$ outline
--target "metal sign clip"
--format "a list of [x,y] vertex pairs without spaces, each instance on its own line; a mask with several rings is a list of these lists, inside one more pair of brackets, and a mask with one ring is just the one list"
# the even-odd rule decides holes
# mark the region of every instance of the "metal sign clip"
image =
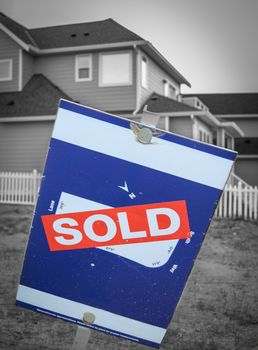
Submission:
[[[142,119],[141,117],[141,124],[136,123],[131,121],[130,126],[131,130],[133,131],[136,136],[138,141],[143,144],[150,144],[153,136],[159,136],[162,134],[155,130],[156,126],[158,123],[160,116],[158,113],[156,113],[148,111],[148,105],[145,105],[143,110]],[[142,124],[146,125],[145,126],[141,125]]]

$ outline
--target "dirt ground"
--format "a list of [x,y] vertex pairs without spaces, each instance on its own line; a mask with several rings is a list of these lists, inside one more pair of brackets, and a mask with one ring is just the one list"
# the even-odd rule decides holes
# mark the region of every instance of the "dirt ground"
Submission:
[[[161,350],[238,350],[258,349],[258,228],[257,223],[247,222],[236,220],[221,220],[215,219],[212,223],[209,230],[169,329],[161,346]],[[74,325],[29,311],[15,306],[15,296],[30,224],[33,207],[23,206],[0,205],[0,317],[0,349],[5,350],[13,349],[18,350],[47,350],[54,349],[67,350],[71,348],[76,329]],[[92,331],[87,350],[121,350],[125,349],[144,350],[149,348],[119,338]]]

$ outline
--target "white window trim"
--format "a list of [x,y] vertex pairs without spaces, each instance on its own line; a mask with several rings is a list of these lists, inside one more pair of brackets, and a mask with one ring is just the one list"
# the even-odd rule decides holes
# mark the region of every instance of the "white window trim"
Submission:
[[[172,86],[175,91],[175,99],[178,99],[178,97],[180,93],[180,91],[178,87],[171,81],[167,79],[164,79],[164,96],[170,98],[171,98],[170,96],[166,95],[166,89],[168,89],[169,87],[170,84]],[[167,85],[167,88],[166,87]]]
[[[80,82],[91,81],[92,79],[92,54],[80,54],[75,56],[75,80],[76,82]],[[78,61],[79,57],[85,57],[83,56],[88,56],[89,58],[89,77],[87,78],[79,78],[79,68]]]
[[[141,87],[145,89],[148,89],[148,60],[146,56],[142,56],[141,59],[140,63],[141,73],[140,71],[141,77],[140,76],[141,83]],[[145,59],[146,65],[146,75],[145,79],[146,81],[146,85],[143,84],[143,78],[142,73],[143,75],[142,65],[142,61],[144,61]]]
[[[133,80],[132,79],[132,51],[128,50],[124,51],[116,51],[101,53],[99,53],[99,87],[108,87],[123,86],[127,86],[132,85]],[[127,82],[117,83],[103,83],[103,70],[102,66],[103,56],[112,55],[118,55],[121,54],[129,54],[129,79]]]
[[4,78],[0,78],[0,81],[11,81],[13,78],[13,60],[11,59],[2,59],[1,58],[0,63],[8,62],[10,63],[9,68],[9,73],[8,77]]

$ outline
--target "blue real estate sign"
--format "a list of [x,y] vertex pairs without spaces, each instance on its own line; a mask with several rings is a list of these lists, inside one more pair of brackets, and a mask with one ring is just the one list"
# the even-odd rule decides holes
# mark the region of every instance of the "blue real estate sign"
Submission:
[[[35,211],[17,295],[17,304],[35,311],[151,346],[159,347],[172,317],[232,167],[237,153],[155,129],[151,143],[145,144],[138,142],[133,131],[141,129],[143,125],[67,101],[61,100],[50,145],[39,195]],[[86,324],[83,319],[85,313],[94,314],[92,322]]]

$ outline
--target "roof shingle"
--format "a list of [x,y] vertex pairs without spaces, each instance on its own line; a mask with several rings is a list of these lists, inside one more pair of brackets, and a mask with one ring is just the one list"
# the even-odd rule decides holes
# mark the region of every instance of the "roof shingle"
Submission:
[[12,92],[0,93],[0,118],[9,117],[32,116],[55,115],[57,110],[59,99],[63,98],[71,100],[71,98],[63,92],[51,82],[47,78],[41,74],[35,74],[29,81],[21,92]]
[[28,29],[17,22],[16,22],[4,14],[0,12],[0,22],[20,39],[27,44],[35,45],[36,44],[39,49],[48,49],[78,46],[104,44],[121,42],[140,41],[144,40],[141,37],[124,27],[112,19],[111,18],[101,21],[63,25],[39,28],[32,29]]
[[216,94],[197,94],[185,95],[185,97],[194,96],[198,97],[209,109],[212,113],[216,115],[231,114],[235,115],[240,114],[258,114],[258,93],[220,93]]
[[102,21],[64,25],[49,27],[32,29],[28,30],[30,34],[41,49],[46,49],[66,47],[81,46],[122,42],[143,40],[142,38],[111,19],[107,19]]
[[139,112],[141,114],[145,105],[149,105],[148,106],[147,110],[151,112],[158,113],[162,113],[171,112],[169,113],[178,112],[188,112],[197,110],[196,108],[189,106],[185,104],[172,99],[158,94],[156,93],[152,93],[152,94],[145,102],[141,108]]

